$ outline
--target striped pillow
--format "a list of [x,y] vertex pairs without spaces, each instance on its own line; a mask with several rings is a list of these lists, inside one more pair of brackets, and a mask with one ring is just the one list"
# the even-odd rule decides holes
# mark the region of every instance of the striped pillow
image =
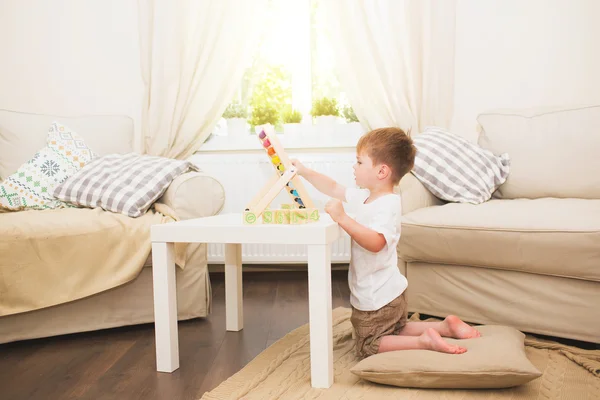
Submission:
[[422,133],[412,138],[417,151],[414,167],[412,173],[437,197],[445,201],[478,204],[482,203],[490,199],[494,191],[505,182],[509,173],[510,159],[507,153],[498,156],[459,136],[437,127],[426,127]]
[[105,210],[123,214],[133,217],[138,217],[144,214],[151,206],[166,190],[174,179],[180,175],[190,170],[199,170],[196,166],[188,161],[182,161],[161,157],[130,153],[125,155],[113,154],[96,159],[88,164],[77,173],[58,186],[54,191],[54,197],[80,206],[93,208],[99,207]]

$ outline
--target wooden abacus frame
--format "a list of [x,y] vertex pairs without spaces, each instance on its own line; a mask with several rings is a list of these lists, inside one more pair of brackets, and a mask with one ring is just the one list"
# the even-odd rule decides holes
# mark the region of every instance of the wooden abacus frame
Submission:
[[300,179],[297,175],[297,170],[292,164],[286,152],[277,137],[273,126],[267,126],[257,131],[257,136],[263,148],[267,153],[271,162],[275,169],[275,174],[248,204],[245,209],[245,212],[250,212],[258,219],[273,200],[284,187],[291,199],[296,208],[305,209],[303,208],[314,209],[314,204]]

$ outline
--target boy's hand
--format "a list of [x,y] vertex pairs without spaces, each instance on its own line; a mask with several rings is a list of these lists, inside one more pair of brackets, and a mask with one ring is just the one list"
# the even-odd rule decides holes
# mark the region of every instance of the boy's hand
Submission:
[[306,168],[299,160],[295,159],[291,159],[290,162],[291,160],[292,165],[296,167],[297,171],[297,175],[302,176],[304,175],[307,170],[307,166]]
[[345,214],[345,212],[341,201],[337,199],[331,199],[326,203],[325,207],[325,211],[332,217],[333,221],[338,222]]

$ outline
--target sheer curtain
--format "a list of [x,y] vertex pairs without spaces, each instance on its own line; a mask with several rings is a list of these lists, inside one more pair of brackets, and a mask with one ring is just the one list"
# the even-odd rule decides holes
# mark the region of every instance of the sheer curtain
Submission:
[[174,1],[152,0],[139,0],[138,4],[141,53],[141,66],[145,92],[142,108],[142,146],[145,153],[180,159],[187,158],[202,145],[219,119],[239,84],[261,28],[261,20],[266,8],[267,0],[178,0]]
[[325,5],[331,37],[335,44],[334,49],[339,78],[358,117],[368,129],[390,126],[395,126],[418,133],[426,125],[435,125],[448,128],[453,112],[454,55],[456,0],[325,0]]

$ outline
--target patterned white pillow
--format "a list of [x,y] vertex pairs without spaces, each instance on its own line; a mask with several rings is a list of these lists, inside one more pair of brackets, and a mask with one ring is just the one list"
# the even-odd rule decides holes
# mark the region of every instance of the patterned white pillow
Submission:
[[437,127],[428,127],[421,133],[413,137],[414,144],[417,149],[414,166],[412,173],[437,197],[445,201],[478,204],[482,203],[490,199],[494,191],[505,182],[509,173],[510,159],[507,153],[498,156],[459,136]]
[[125,155],[113,154],[98,158],[84,167],[80,172],[68,179],[55,189],[54,196],[62,200],[81,206],[93,208],[99,207],[105,210],[123,214],[133,217],[138,217],[144,214],[151,206],[166,190],[176,177],[190,170],[198,171],[197,167],[189,161],[183,161],[160,157],[130,153]]
[[76,133],[58,122],[54,122],[48,131],[47,146],[38,151],[34,156],[0,184],[0,208],[12,211],[31,209],[37,210],[62,208],[70,206],[57,199],[53,195],[54,188],[81,169],[84,165],[96,156]]

